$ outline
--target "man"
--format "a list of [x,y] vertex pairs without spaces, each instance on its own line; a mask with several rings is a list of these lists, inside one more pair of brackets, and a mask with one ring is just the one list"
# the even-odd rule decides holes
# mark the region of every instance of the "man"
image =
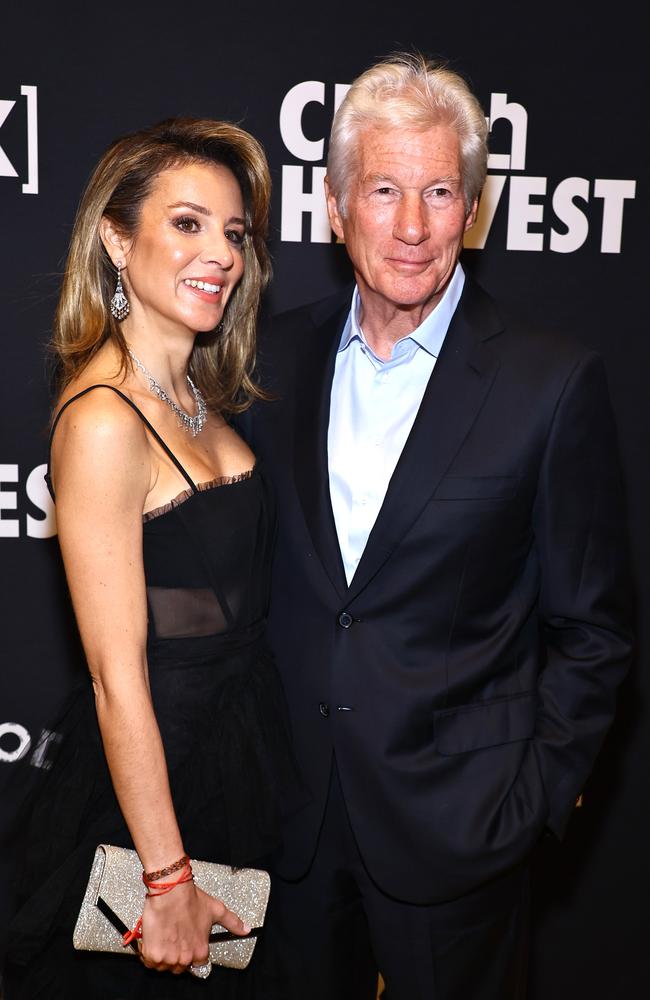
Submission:
[[487,161],[487,130],[483,110],[460,76],[408,55],[372,67],[353,84],[333,123],[326,190],[332,229],[345,243],[357,279],[354,292],[278,318],[261,350],[262,370],[275,400],[258,408],[251,422],[251,440],[274,480],[280,516],[269,631],[289,703],[296,752],[310,794],[307,804],[288,818],[285,847],[278,861],[269,926],[286,980],[278,994],[292,1000],[370,1000],[381,970],[389,1000],[507,1000],[525,995],[527,859],[545,828],[561,836],[609,725],[630,653],[625,536],[614,433],[601,361],[590,351],[559,337],[529,331],[505,317],[459,265],[464,233],[474,224]]

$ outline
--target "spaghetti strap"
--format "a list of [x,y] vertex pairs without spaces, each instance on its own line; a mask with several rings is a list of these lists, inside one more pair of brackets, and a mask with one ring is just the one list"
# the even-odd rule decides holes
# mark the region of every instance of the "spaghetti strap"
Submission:
[[198,488],[183,466],[153,426],[134,402],[124,393],[111,384],[97,383],[86,388],[68,399],[59,410],[53,422],[49,437],[47,472],[45,478],[50,492],[54,500],[54,493],[51,482],[50,471],[51,450],[54,433],[63,413],[71,404],[96,388],[108,388],[117,394],[123,401],[129,405],[140,418],[148,430],[171,460],[189,485],[193,492],[198,492]]

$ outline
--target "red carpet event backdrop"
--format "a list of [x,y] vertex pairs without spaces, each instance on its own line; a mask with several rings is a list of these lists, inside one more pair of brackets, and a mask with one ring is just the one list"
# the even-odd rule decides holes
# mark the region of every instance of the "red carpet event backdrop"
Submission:
[[[275,279],[265,307],[273,312],[321,298],[351,279],[344,248],[332,241],[322,187],[331,119],[351,80],[367,66],[396,49],[419,49],[464,74],[479,97],[489,120],[491,157],[477,225],[468,235],[462,263],[489,291],[529,319],[577,338],[604,356],[619,429],[638,591],[640,651],[621,696],[619,714],[562,846],[544,843],[534,861],[535,916],[531,995],[534,1000],[604,999],[643,996],[650,983],[648,897],[650,714],[648,710],[647,632],[650,554],[648,448],[650,360],[647,295],[647,62],[638,16],[620,2],[605,16],[568,5],[559,11],[513,4],[443,6],[372,3],[318,5],[245,3],[188,9],[162,0],[119,8],[76,4],[6,5],[0,15],[0,333],[0,529],[2,672],[0,683],[0,829],[6,832],[32,768],[45,768],[57,737],[53,720],[83,668],[57,548],[55,514],[44,483],[51,392],[46,347],[77,201],[91,169],[110,140],[126,132],[177,114],[229,119],[257,135],[268,152],[274,183],[271,242]],[[10,906],[10,854],[1,855],[0,928]]]

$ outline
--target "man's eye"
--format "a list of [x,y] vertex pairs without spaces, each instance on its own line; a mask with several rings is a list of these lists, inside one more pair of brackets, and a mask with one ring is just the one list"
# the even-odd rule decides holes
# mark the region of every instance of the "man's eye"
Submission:
[[199,228],[199,223],[195,218],[188,216],[176,218],[175,223],[176,227],[185,233],[197,232]]
[[388,195],[392,193],[394,189],[390,187],[381,187],[377,189],[377,193],[380,194],[384,195]]

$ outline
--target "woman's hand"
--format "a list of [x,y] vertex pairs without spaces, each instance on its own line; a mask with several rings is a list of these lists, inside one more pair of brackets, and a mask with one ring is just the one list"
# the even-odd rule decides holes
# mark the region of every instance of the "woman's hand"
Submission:
[[244,936],[250,932],[250,928],[220,900],[205,893],[191,882],[178,885],[173,891],[157,896],[146,898],[142,918],[142,938],[140,942],[140,955],[145,966],[160,971],[170,971],[177,974],[187,971],[190,965],[205,965],[208,961],[208,941],[212,926],[217,923],[235,934]]

